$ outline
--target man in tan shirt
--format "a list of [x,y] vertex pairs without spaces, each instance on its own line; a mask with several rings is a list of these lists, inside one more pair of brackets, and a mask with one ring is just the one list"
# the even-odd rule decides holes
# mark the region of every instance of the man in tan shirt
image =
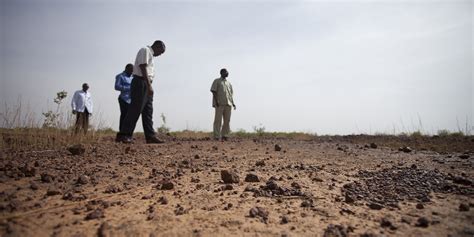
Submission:
[[[225,68],[220,70],[221,77],[214,80],[211,87],[211,91],[213,95],[213,106],[215,109],[215,114],[213,130],[214,139],[218,140],[221,138],[226,141],[230,132],[230,124],[231,110],[232,108],[237,109],[233,100],[233,91],[231,83],[226,79],[229,74]],[[223,126],[222,124],[222,120],[224,120]]]

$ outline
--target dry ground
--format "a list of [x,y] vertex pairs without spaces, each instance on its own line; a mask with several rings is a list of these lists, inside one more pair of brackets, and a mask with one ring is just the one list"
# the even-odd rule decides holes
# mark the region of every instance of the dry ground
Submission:
[[[441,138],[426,140],[387,139],[368,136],[317,138],[303,140],[259,138],[239,139],[223,142],[200,139],[169,138],[166,144],[146,145],[140,137],[133,145],[115,144],[112,137],[102,138],[98,143],[84,144],[85,154],[72,155],[66,146],[55,149],[12,152],[5,149],[0,154],[0,236],[7,236],[474,236],[474,187],[473,183],[474,141],[471,137],[463,137],[452,140]],[[237,183],[225,184],[221,176],[222,170],[234,171],[239,177]],[[258,177],[258,182],[246,182],[246,176],[250,172]],[[399,151],[398,146],[412,146],[412,152]],[[370,148],[371,141],[378,147]],[[274,149],[277,144],[283,149]]]

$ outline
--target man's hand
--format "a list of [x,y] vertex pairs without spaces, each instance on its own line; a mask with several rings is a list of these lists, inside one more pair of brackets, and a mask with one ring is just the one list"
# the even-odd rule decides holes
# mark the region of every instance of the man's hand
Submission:
[[235,111],[236,109],[236,105],[234,103],[233,107]]
[[71,112],[75,115],[77,112],[78,111],[74,110]]
[[153,96],[154,92],[152,87],[150,86],[147,91],[148,96],[151,96],[149,97]]

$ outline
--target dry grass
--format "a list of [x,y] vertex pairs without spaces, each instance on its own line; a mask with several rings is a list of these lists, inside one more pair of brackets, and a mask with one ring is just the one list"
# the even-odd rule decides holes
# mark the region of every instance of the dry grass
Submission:
[[101,137],[102,137],[103,133],[99,133],[92,131],[86,135],[75,135],[71,129],[57,129],[35,128],[17,128],[13,129],[0,129],[0,149],[7,152],[39,150],[38,151],[55,149],[77,143],[89,143],[98,142]]
[[36,150],[41,151],[55,149],[72,144],[81,143],[90,143],[97,142],[102,136],[111,134],[111,129],[104,129],[105,125],[102,119],[102,114],[99,112],[91,118],[93,124],[97,125],[90,128],[87,135],[75,135],[73,131],[75,117],[66,106],[58,106],[56,112],[58,115],[54,121],[54,127],[45,127],[43,122],[45,118],[35,114],[29,105],[25,106],[19,97],[15,105],[11,106],[5,103],[2,108],[0,114],[0,151],[16,152],[17,151]]

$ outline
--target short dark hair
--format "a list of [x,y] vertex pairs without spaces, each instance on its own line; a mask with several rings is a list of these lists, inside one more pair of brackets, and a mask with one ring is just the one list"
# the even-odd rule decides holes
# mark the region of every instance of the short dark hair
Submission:
[[220,70],[220,74],[222,75],[223,73],[227,72],[227,69],[223,68]]
[[132,69],[134,65],[130,63],[128,63],[125,67],[125,69],[129,67],[132,67]]
[[162,51],[165,51],[166,47],[164,43],[160,40],[155,40],[157,41],[154,41],[153,45],[160,47],[160,48],[164,50]]

